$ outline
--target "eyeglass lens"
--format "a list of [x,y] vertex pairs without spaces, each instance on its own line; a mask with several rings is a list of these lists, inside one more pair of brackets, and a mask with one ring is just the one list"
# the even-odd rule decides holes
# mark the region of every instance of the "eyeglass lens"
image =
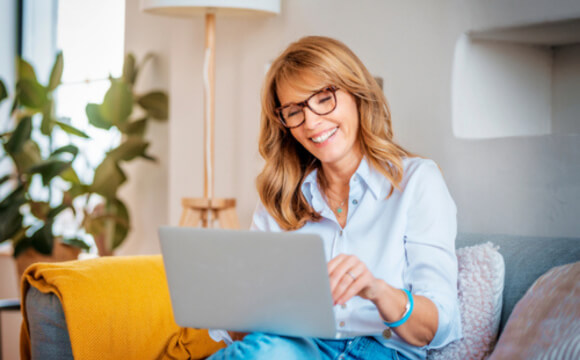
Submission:
[[325,88],[309,97],[305,103],[295,104],[282,108],[281,113],[283,120],[288,127],[292,127],[300,125],[304,121],[305,115],[303,110],[304,106],[308,106],[310,110],[311,110],[318,115],[325,115],[333,111],[336,105],[336,99],[333,91],[329,88]]

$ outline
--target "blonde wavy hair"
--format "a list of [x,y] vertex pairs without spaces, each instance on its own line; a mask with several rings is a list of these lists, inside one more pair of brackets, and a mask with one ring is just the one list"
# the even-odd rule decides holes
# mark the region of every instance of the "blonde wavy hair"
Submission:
[[[301,191],[301,185],[306,175],[315,169],[321,167],[321,162],[308,152],[279,121],[276,109],[280,104],[276,90],[283,84],[291,84],[293,88],[314,91],[319,89],[309,89],[304,79],[313,78],[326,85],[333,85],[351,94],[356,100],[359,116],[358,140],[363,154],[372,166],[379,171],[398,189],[403,176],[403,158],[413,155],[394,142],[389,108],[383,92],[373,77],[360,60],[345,44],[332,38],[316,36],[307,36],[293,43],[273,62],[266,76],[262,91],[262,108],[259,141],[259,151],[265,162],[264,168],[258,176],[256,184],[261,201],[269,213],[283,230],[295,230],[301,228],[309,221],[319,221],[321,216],[311,208]],[[323,187],[324,180],[319,178]]]

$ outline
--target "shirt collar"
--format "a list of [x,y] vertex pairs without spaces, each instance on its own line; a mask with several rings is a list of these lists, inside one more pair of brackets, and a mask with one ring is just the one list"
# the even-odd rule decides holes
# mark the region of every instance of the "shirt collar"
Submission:
[[388,180],[376,169],[371,165],[367,161],[366,157],[363,157],[353,177],[364,183],[368,188],[371,192],[375,199],[379,199],[385,190],[388,191],[390,190],[390,184]]
[[[366,185],[376,199],[384,197],[389,193],[391,186],[390,182],[384,177],[384,175],[367,162],[366,156],[365,158],[364,156],[350,181],[352,186],[352,180],[356,179]],[[315,211],[319,211],[323,206],[323,200],[320,193],[317,176],[318,169],[315,169],[308,174],[307,173],[301,188],[302,192]]]
[[318,184],[317,177],[318,169],[315,169],[308,174],[307,174],[302,184],[301,188],[302,192],[306,199],[310,204],[315,212],[321,213],[325,208],[324,204],[325,204],[319,189]]

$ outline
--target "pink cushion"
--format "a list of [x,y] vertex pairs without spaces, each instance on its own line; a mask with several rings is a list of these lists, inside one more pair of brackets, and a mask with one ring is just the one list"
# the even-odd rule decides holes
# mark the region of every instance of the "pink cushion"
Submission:
[[484,359],[492,353],[497,337],[501,314],[505,267],[503,258],[494,245],[489,242],[484,244],[458,249],[456,253],[458,260],[458,297],[461,316],[462,320],[463,338],[448,345],[441,349],[429,351],[427,359]]
[[490,358],[494,360],[503,359],[580,359],[580,262],[573,263],[553,268],[539,278],[535,282],[516,305],[510,316],[495,350]]

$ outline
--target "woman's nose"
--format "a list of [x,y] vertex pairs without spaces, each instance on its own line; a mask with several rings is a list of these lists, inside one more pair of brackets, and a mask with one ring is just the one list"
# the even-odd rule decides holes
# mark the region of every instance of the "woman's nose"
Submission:
[[310,108],[304,106],[303,111],[304,111],[305,121],[304,126],[309,129],[313,129],[317,127],[321,120],[321,116],[313,112]]

